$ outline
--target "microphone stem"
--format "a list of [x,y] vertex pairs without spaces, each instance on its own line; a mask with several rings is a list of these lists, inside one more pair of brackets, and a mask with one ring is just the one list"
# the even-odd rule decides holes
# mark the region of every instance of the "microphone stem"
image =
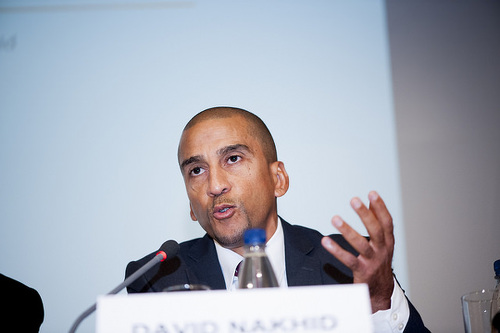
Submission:
[[[164,259],[163,255],[157,254],[155,257],[128,277],[120,284],[106,295],[112,295],[117,293],[129,285],[137,279],[153,266],[160,262]],[[70,333],[74,333],[81,322],[88,316],[96,310],[96,303],[95,303],[86,310],[76,319],[69,332]]]
[[88,316],[96,310],[96,303],[93,304],[93,305],[86,310],[76,319],[71,328],[69,332],[72,333],[74,333],[81,322]]
[[122,283],[108,293],[108,295],[116,294],[117,293],[129,285],[137,279],[147,271],[153,266],[158,263],[162,261],[164,257],[162,255],[158,254],[155,257],[146,264],[140,268],[123,281]]

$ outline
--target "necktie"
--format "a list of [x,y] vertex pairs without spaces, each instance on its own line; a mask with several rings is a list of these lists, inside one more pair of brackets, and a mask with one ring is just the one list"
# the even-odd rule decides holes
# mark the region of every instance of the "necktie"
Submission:
[[238,277],[239,272],[241,265],[243,261],[240,261],[240,262],[236,267],[234,274],[235,277]]
[[242,261],[236,266],[235,271],[233,277],[231,286],[230,290],[236,290],[238,287],[238,276],[241,265],[243,261]]

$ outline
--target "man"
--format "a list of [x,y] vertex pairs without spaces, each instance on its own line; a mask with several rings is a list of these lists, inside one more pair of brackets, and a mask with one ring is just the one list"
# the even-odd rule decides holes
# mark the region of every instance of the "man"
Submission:
[[[178,148],[178,160],[189,198],[191,218],[199,223],[206,233],[205,237],[181,243],[178,256],[150,271],[128,288],[128,292],[148,292],[161,291],[170,286],[187,283],[207,285],[213,289],[234,289],[234,271],[243,256],[243,233],[250,228],[261,228],[266,231],[267,239],[266,249],[281,286],[291,286],[346,283],[368,283],[376,331],[393,332],[426,332],[419,314],[407,299],[393,277],[391,266],[394,246],[392,219],[383,201],[376,192],[370,192],[369,197],[370,204],[367,208],[358,197],[351,200],[351,205],[365,225],[371,238],[361,236],[338,216],[333,217],[332,224],[343,234],[324,237],[318,232],[307,228],[291,225],[279,217],[277,211],[277,198],[288,192],[289,178],[282,161],[278,161],[274,141],[265,124],[255,115],[242,109],[227,107],[216,107],[201,112],[190,120],[183,131]],[[154,253],[128,265],[126,275],[130,275],[154,255]]]

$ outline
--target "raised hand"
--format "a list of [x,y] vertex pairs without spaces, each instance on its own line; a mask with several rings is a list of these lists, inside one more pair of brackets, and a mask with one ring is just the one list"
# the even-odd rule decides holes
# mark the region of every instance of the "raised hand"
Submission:
[[339,216],[332,217],[332,223],[360,255],[356,256],[345,250],[329,237],[324,237],[321,242],[324,248],[344,264],[351,269],[353,273],[354,283],[368,283],[372,308],[373,313],[390,308],[394,283],[392,271],[392,261],[395,241],[394,239],[392,218],[384,202],[376,192],[372,191],[368,196],[370,204],[368,209],[359,198],[353,198],[350,204],[362,221],[368,231],[369,239],[359,234]]

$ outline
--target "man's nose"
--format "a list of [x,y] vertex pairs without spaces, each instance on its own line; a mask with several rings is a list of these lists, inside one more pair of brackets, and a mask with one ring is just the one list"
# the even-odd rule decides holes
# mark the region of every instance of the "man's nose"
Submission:
[[218,196],[229,191],[231,187],[228,181],[226,173],[224,171],[217,168],[213,168],[209,170],[208,189],[208,196]]

